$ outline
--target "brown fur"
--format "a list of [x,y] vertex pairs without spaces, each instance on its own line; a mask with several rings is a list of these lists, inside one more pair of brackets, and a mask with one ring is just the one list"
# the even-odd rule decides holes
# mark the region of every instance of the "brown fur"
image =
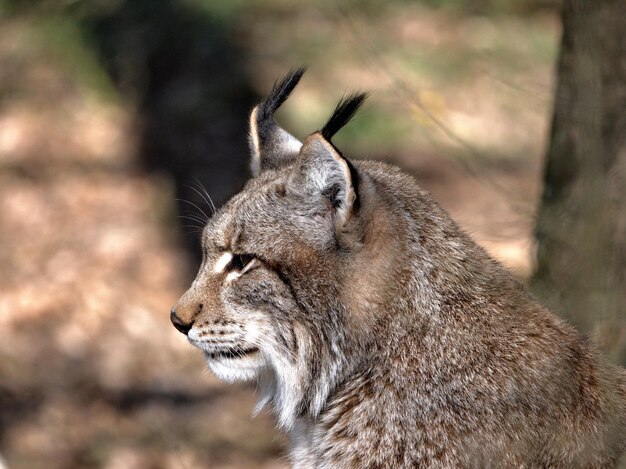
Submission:
[[[208,222],[203,238],[204,260],[196,279],[172,312],[173,321],[206,356],[209,367],[224,380],[258,380],[263,393],[261,404],[270,406],[292,438],[291,459],[297,468],[616,468],[626,448],[626,379],[624,371],[607,363],[586,338],[540,305],[519,282],[460,230],[452,220],[413,179],[396,168],[378,162],[348,162],[328,139],[361,104],[363,95],[343,101],[323,133],[313,133],[302,145],[275,124],[271,115],[299,79],[297,72],[275,86],[272,96],[254,112],[266,120],[251,119],[253,163],[257,176]],[[221,271],[220,259],[230,260]]]

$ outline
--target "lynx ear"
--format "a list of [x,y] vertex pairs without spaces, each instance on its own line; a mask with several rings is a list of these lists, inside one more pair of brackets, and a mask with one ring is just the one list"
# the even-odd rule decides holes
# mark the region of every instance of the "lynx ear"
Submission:
[[292,183],[299,191],[303,191],[310,196],[313,201],[320,200],[329,210],[333,210],[336,215],[336,226],[341,227],[350,219],[357,197],[353,172],[349,163],[321,133],[317,132],[306,139],[301,150]]
[[333,210],[335,215],[335,224],[340,229],[349,221],[354,211],[359,205],[358,189],[359,177],[357,170],[348,159],[344,158],[331,142],[330,138],[342,127],[348,122],[365,100],[366,94],[357,94],[344,99],[339,103],[329,120],[322,130],[311,135],[306,139],[299,154],[294,176],[292,180],[296,188],[304,190],[315,199],[320,197],[329,209]]
[[288,97],[298,83],[305,71],[303,67],[290,72],[280,81],[275,83],[267,98],[253,109],[250,116],[250,129],[249,140],[252,157],[250,165],[253,176],[258,176],[263,170],[277,168],[287,163],[294,161],[301,147],[302,143],[276,124],[273,115]]

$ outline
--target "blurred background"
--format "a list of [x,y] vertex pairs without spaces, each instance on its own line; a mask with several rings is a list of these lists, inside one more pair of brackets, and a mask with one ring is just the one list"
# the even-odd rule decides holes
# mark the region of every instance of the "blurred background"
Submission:
[[[251,418],[255,389],[221,384],[207,372],[200,354],[169,324],[169,309],[192,281],[199,261],[198,226],[211,209],[201,195],[205,188],[217,207],[239,190],[248,177],[247,122],[249,110],[288,69],[304,64],[310,68],[296,91],[277,116],[281,124],[300,138],[320,128],[343,93],[362,88],[373,93],[364,110],[335,139],[348,157],[384,160],[409,170],[474,239],[535,290],[544,301],[597,340],[614,363],[625,363],[624,249],[626,228],[624,198],[624,131],[623,45],[610,34],[621,29],[620,2],[597,0],[599,14],[561,6],[559,0],[307,0],[0,0],[0,454],[8,468],[285,468],[284,441],[269,415]],[[589,27],[605,38],[599,49],[564,35],[564,54],[558,60],[564,22],[583,29],[582,16],[598,20]],[[579,103],[578,86],[594,91],[611,74],[616,84]],[[576,284],[556,285],[564,272],[584,286],[599,275],[592,293]],[[573,190],[558,190],[588,174],[596,175]],[[585,57],[603,61],[578,67],[580,46]],[[587,252],[588,265],[564,254]],[[574,149],[587,136],[598,145]],[[569,131],[578,124],[598,132]],[[589,222],[576,210],[582,200]]]

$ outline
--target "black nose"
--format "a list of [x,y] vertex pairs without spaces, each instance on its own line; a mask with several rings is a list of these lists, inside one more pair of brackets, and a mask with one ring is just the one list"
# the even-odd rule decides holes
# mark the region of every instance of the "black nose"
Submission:
[[172,308],[170,315],[170,319],[175,328],[180,332],[186,335],[187,335],[192,326],[193,323],[189,324],[186,324],[177,316],[175,308]]

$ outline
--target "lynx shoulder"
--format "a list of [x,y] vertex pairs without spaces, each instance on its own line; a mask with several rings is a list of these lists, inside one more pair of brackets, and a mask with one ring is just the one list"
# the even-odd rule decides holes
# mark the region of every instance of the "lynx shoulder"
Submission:
[[537,302],[522,285],[469,238],[412,178],[391,165],[367,161],[349,161],[330,139],[356,112],[366,96],[354,94],[341,101],[325,126],[301,142],[276,124],[273,115],[299,82],[304,70],[295,70],[275,85],[266,99],[250,115],[251,178],[246,187],[215,214],[205,228],[202,239],[203,261],[196,279],[171,312],[172,322],[204,355],[211,371],[225,381],[257,380],[262,393],[258,408],[269,406],[291,438],[290,458],[296,468],[617,468],[626,446],[626,377],[624,371],[607,363],[588,340]]

